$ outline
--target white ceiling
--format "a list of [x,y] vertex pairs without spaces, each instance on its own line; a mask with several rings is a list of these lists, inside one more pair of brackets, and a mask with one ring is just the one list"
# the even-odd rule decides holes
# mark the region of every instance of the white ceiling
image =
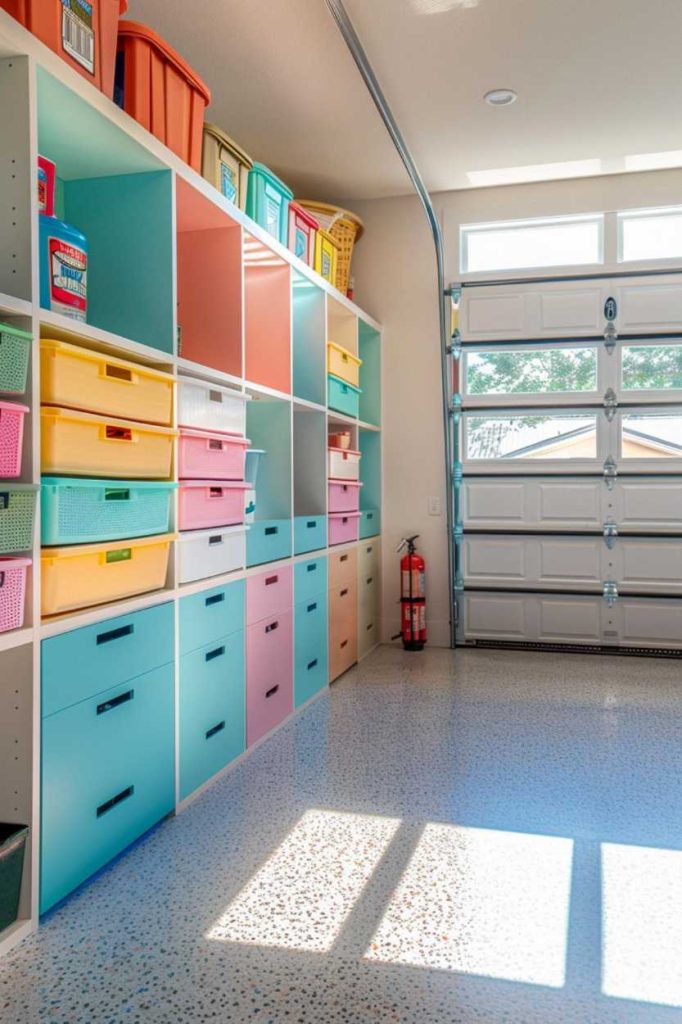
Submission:
[[[439,191],[517,179],[530,180],[682,165],[682,75],[681,71],[682,5],[678,0],[345,0],[347,8],[429,189]],[[130,16],[151,25],[184,55],[212,88],[213,102],[209,115],[255,158],[269,164],[301,195],[325,199],[364,199],[408,193],[410,185],[323,0],[130,0]],[[499,86],[517,90],[518,102],[497,110],[483,103],[483,93]],[[529,170],[469,177],[469,173],[521,167]],[[568,167],[534,168],[569,161]]]

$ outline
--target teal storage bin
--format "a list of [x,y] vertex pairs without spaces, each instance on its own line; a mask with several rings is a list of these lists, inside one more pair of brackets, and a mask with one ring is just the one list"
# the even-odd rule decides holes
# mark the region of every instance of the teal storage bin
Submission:
[[328,407],[353,418],[358,418],[361,389],[338,378],[332,374],[328,374]]
[[174,668],[170,664],[127,683],[120,684],[42,720],[42,788],[40,913],[45,913],[174,809],[175,794]]
[[294,619],[294,690],[296,707],[301,706],[328,684],[328,598],[325,592],[312,596],[303,602],[296,605]]
[[180,760],[180,799],[186,798],[245,750],[245,683],[244,632],[240,631],[227,638],[219,639],[184,656],[180,664],[180,702],[179,706]]
[[290,557],[292,552],[292,524],[290,519],[283,519],[279,520],[265,520],[253,523],[247,535],[247,566],[252,566]]
[[294,554],[301,554],[326,548],[327,544],[327,522],[325,516],[303,516],[294,518]]
[[328,590],[328,560],[326,555],[321,557],[294,564],[294,602],[296,606],[313,598],[320,594],[326,594]]
[[20,824],[0,823],[0,933],[15,923],[18,916],[24,865],[25,849],[29,832],[28,827]]
[[55,477],[43,477],[41,489],[41,526],[42,544],[46,546],[101,542],[166,533],[170,531],[171,501],[173,491],[177,485],[173,483]]
[[246,214],[286,246],[288,239],[288,214],[289,204],[293,198],[293,192],[263,164],[256,162],[249,172],[246,207]]
[[23,395],[26,391],[28,369],[30,352],[32,341],[32,334],[6,324],[0,324],[0,394]]
[[359,535],[361,539],[379,535],[381,531],[381,513],[379,509],[368,509],[366,510],[361,510],[360,527]]
[[37,485],[0,482],[0,555],[10,554],[31,549],[33,545],[33,535],[35,515]]
[[41,663],[42,715],[46,717],[109,688],[174,661],[174,609],[172,603],[169,602],[128,615],[110,619],[42,641]]
[[232,583],[200,592],[181,599],[179,603],[179,630],[180,654],[184,655],[214,641],[244,629],[245,623],[245,580],[239,580]]

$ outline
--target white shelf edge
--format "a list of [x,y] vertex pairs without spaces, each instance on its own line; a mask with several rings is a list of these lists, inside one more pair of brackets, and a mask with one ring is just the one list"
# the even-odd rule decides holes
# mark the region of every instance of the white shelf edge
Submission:
[[294,396],[291,399],[294,406],[303,409],[325,413],[327,412],[327,407],[324,405],[316,403]]
[[357,426],[358,422],[356,418],[351,417],[328,408],[327,412],[329,420],[346,424],[353,426]]
[[262,385],[253,382],[245,379],[244,382],[244,389],[247,391],[252,391],[267,397],[272,397],[289,402],[293,402],[293,395]]
[[177,595],[176,588],[161,589],[131,598],[109,603],[63,615],[50,620],[43,621],[39,628],[40,639],[46,639],[86,626],[93,625],[111,618],[127,615],[146,608],[172,601]]
[[31,317],[33,313],[32,303],[30,301],[17,298],[5,293],[0,293],[0,312],[4,315]]
[[243,390],[244,384],[244,379],[187,359],[179,356],[175,360],[175,364],[179,374],[228,386],[234,386],[240,390]]
[[5,956],[13,948],[21,942],[30,934],[36,930],[37,923],[30,919],[20,919],[0,933],[0,957]]
[[9,650],[32,643],[35,638],[35,632],[34,628],[29,626],[5,632],[0,634],[0,653]]
[[367,422],[358,420],[357,425],[360,429],[365,430],[376,432],[381,432],[381,427]]
[[173,366],[176,361],[174,355],[107,331],[87,322],[83,323],[39,307],[36,312],[42,328],[53,329],[56,334],[63,336],[62,340],[88,347],[99,346],[113,353],[122,353],[135,357],[147,364],[157,366]]

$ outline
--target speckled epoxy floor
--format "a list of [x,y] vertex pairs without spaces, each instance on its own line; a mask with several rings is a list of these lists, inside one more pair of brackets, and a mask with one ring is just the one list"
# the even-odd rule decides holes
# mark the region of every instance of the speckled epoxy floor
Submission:
[[412,654],[384,647],[173,820],[167,822],[45,921],[40,931],[0,963],[1,1024],[147,1024],[215,1021],[266,1024],[613,1024],[680,1022],[682,1007],[682,664],[674,661],[474,651]]

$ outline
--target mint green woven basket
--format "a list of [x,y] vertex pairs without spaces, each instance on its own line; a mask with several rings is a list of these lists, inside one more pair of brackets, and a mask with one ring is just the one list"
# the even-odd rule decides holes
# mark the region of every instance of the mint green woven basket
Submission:
[[31,334],[6,324],[0,324],[0,393],[22,395],[26,392],[27,377],[32,336]]
[[0,481],[0,555],[11,554],[30,550],[33,545],[33,534],[37,492],[37,485],[25,484],[15,484],[8,481]]

